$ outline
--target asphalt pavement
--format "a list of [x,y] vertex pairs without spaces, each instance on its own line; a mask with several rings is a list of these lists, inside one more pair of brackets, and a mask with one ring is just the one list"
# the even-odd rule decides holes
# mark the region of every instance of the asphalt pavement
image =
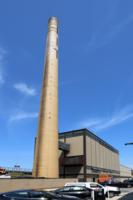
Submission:
[[121,189],[121,193],[129,193],[133,192],[133,188],[121,188],[120,191]]
[[[129,200],[133,200],[133,188],[121,188],[121,194],[117,196],[115,196],[112,198],[106,198],[106,200]],[[131,196],[129,197],[127,197],[128,194],[129,195]],[[131,194],[132,195],[130,195],[130,194]],[[128,198],[129,198],[130,199],[128,199]]]
[[131,193],[130,193],[119,199],[120,200],[133,200],[133,192]]

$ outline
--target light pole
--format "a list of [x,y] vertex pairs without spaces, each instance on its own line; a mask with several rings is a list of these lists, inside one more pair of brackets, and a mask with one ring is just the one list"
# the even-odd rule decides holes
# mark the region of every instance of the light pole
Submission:
[[130,143],[125,143],[126,147],[128,145],[133,145],[133,142],[128,142]]

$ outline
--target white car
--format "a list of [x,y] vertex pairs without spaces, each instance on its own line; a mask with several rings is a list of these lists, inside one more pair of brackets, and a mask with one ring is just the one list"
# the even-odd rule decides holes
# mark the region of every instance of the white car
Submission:
[[84,186],[90,188],[94,190],[96,190],[100,188],[104,189],[104,193],[106,196],[113,197],[115,195],[119,195],[121,193],[120,188],[112,186],[104,186],[98,183],[94,182],[69,182],[71,183],[66,183],[65,186],[69,186],[73,185],[73,186],[77,185],[80,186]]
[[8,179],[12,177],[9,175],[0,175],[0,180],[1,178],[4,179]]

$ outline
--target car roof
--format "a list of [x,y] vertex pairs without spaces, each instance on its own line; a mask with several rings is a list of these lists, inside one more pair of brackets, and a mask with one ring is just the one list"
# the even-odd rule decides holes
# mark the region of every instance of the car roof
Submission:
[[64,188],[71,187],[79,187],[86,188],[85,185],[67,185],[63,187],[62,188],[66,187]]
[[3,194],[7,193],[20,192],[38,192],[51,193],[48,191],[46,191],[42,189],[24,189],[22,190],[15,190],[6,192]]
[[83,185],[92,184],[100,184],[96,182],[69,182],[64,185],[73,185],[71,184],[75,185],[79,185],[82,184],[80,185],[85,184]]

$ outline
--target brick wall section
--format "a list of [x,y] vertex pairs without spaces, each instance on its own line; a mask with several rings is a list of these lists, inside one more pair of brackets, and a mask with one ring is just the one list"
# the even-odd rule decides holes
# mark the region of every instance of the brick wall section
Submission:
[[68,182],[75,182],[78,180],[76,179],[0,179],[0,192],[6,192],[15,190],[26,189],[49,189],[58,188],[64,186],[65,183]]

